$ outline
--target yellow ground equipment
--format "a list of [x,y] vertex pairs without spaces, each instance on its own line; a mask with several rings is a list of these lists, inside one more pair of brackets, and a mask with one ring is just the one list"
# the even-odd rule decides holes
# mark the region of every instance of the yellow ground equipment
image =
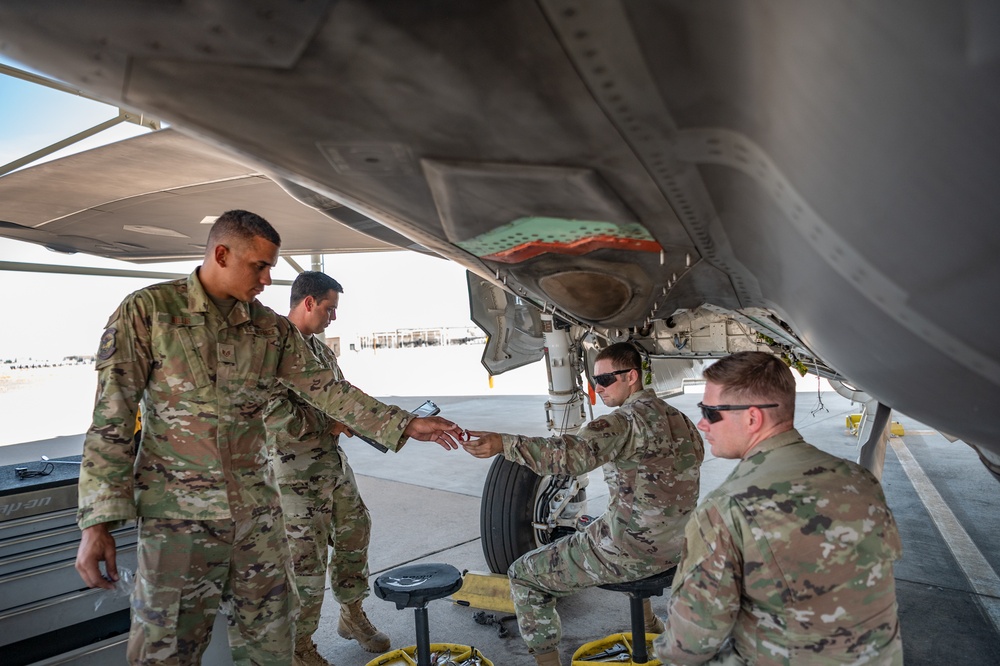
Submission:
[[[446,653],[450,655],[450,661],[464,666],[493,666],[493,662],[488,659],[476,648],[464,645],[448,643],[432,643],[430,647],[431,651],[432,663],[437,663],[438,659]],[[414,666],[418,663],[416,656],[416,646],[410,646],[389,652],[368,662],[366,666]]]
[[463,583],[461,589],[451,595],[451,600],[460,605],[512,614],[515,612],[511,597],[510,582],[507,576],[502,574],[486,573],[468,571],[463,574]]
[[[846,417],[846,430],[852,435],[857,436],[859,431],[864,414],[851,414]],[[905,433],[904,427],[897,421],[892,421],[890,425],[890,435],[896,437],[902,437]]]

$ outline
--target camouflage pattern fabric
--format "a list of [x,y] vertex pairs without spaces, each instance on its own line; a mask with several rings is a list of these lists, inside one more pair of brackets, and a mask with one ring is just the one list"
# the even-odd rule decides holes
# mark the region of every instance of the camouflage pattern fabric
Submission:
[[233,598],[231,621],[240,628],[244,637],[245,663],[276,666],[289,663],[293,643],[292,633],[297,597],[289,593],[292,574],[279,511],[262,512],[253,519],[237,525],[230,521],[203,521],[145,518],[139,520],[139,542],[137,552],[140,570],[132,599],[133,620],[128,647],[128,663],[145,666],[164,663],[198,665],[210,639],[211,623],[205,624],[203,617],[213,617],[221,597]]
[[685,551],[674,582],[665,630],[654,643],[657,656],[665,664],[702,664],[712,659],[729,637],[737,655],[747,663],[768,666],[782,664],[903,664],[892,563],[902,555],[897,528],[876,477],[856,464],[824,453],[804,442],[795,429],[763,441],[733,471],[723,484],[707,496],[687,524]]
[[[224,322],[193,272],[188,278],[155,285],[129,295],[109,321],[108,330],[114,330],[111,353],[97,362],[98,388],[93,423],[87,434],[80,481],[79,527],[125,519],[143,516],[214,520],[228,518],[278,503],[265,445],[262,412],[275,392],[289,388],[315,407],[336,416],[354,430],[396,450],[412,415],[398,407],[385,405],[339,379],[314,356],[305,340],[290,322],[257,302],[238,303]],[[143,402],[142,446],[133,472],[132,430],[140,397]]]
[[[124,521],[138,517],[207,521],[232,520],[238,528],[281,506],[265,441],[263,411],[275,393],[289,389],[313,406],[332,415],[355,431],[396,450],[413,415],[397,407],[385,405],[345,382],[317,359],[293,324],[258,302],[237,303],[225,320],[211,302],[194,272],[189,277],[144,288],[127,297],[110,319],[97,355],[98,385],[92,425],[86,435],[79,482],[78,523],[81,529],[100,523]],[[132,435],[140,399],[143,413],[141,447],[135,451]],[[269,551],[255,556],[260,567],[278,564]],[[154,573],[140,567],[139,576],[155,581]],[[212,616],[207,612],[201,623],[211,626]]]
[[[334,420],[311,407],[290,391],[270,403],[265,416],[269,446],[273,447],[275,468],[301,607],[296,629],[297,636],[310,636],[317,630],[328,570],[332,590],[338,602],[345,604],[364,599],[368,594],[368,550],[371,526],[370,514],[362,499],[352,470],[336,436],[330,433]],[[333,350],[311,335],[307,340],[317,357],[341,379],[342,375]],[[333,547],[333,556],[329,556],[328,546]]]
[[532,652],[543,652],[557,646],[561,636],[560,622],[555,607],[557,598],[597,584],[635,580],[658,573],[677,563],[682,545],[684,524],[698,502],[700,467],[705,452],[700,435],[688,418],[646,389],[632,394],[620,408],[583,426],[578,434],[540,439],[503,434],[504,456],[542,475],[557,474],[581,475],[604,465],[605,478],[609,481],[609,503],[607,511],[582,531],[527,553],[513,563],[508,572],[521,635]]

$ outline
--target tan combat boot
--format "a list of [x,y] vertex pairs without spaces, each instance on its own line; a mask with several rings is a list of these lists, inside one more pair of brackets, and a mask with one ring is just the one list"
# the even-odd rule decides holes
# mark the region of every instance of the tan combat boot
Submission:
[[317,650],[316,646],[311,637],[307,636],[297,638],[293,660],[293,666],[334,666],[320,655]]
[[387,635],[377,630],[371,623],[362,607],[361,600],[348,604],[341,604],[341,611],[338,626],[338,634],[345,639],[355,639],[367,652],[380,653],[388,651],[390,647],[390,641]]
[[534,653],[537,666],[561,666],[558,650],[554,649],[540,653]]
[[643,600],[643,607],[645,624],[644,629],[647,634],[661,634],[665,630],[665,626],[661,620],[653,613],[651,606],[651,601],[648,597]]

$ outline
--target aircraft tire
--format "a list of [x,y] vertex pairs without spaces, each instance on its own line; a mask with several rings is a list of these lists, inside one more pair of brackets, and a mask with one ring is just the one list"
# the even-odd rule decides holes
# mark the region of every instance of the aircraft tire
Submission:
[[505,574],[512,563],[523,554],[537,547],[535,540],[535,532],[532,526],[536,493],[542,478],[529,469],[498,456],[491,466],[485,482],[481,505],[481,531],[483,552],[491,573]]

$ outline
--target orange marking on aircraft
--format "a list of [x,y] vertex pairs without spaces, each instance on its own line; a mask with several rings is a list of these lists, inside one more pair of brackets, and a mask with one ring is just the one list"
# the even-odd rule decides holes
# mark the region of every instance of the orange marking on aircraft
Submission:
[[584,238],[570,243],[555,242],[533,241],[519,245],[508,250],[488,255],[481,258],[504,263],[518,263],[544,253],[551,253],[571,255],[582,255],[601,248],[620,249],[645,252],[659,252],[663,249],[656,241],[650,240],[625,238],[604,235]]

